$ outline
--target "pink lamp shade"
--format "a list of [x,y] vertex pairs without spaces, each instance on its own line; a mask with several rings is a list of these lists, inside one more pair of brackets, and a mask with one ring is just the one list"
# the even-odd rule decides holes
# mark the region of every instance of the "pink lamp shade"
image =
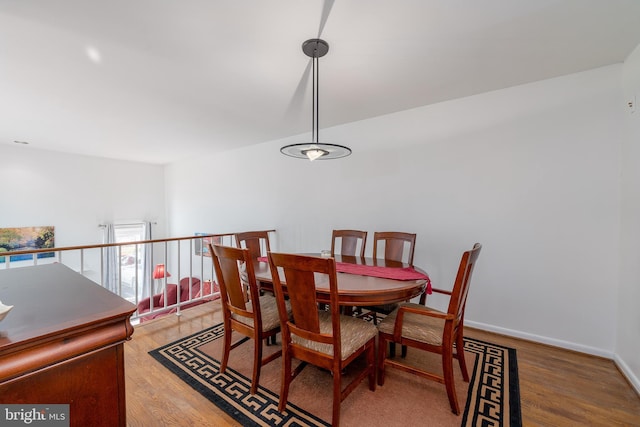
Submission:
[[153,279],[161,279],[165,277],[169,277],[171,276],[169,272],[165,270],[165,265],[163,264],[157,264],[153,272]]

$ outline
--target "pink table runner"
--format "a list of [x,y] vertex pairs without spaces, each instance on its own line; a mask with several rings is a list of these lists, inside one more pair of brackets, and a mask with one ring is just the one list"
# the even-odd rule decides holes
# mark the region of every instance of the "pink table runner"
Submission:
[[[397,268],[378,266],[372,266],[340,262],[336,262],[336,272],[360,275],[405,281],[412,280],[426,280],[426,293],[430,295],[432,292],[431,282],[429,276],[416,270],[411,267],[401,268]],[[267,257],[259,257],[257,261],[264,262],[268,262]]]

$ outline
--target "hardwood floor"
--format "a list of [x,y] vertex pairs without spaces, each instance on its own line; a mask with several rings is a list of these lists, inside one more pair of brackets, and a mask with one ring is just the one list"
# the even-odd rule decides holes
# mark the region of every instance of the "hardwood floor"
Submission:
[[[523,424],[527,426],[640,426],[640,398],[610,360],[468,328],[464,335],[517,349]],[[241,426],[239,424],[149,356],[147,352],[162,345],[221,322],[222,318],[219,302],[215,301],[186,310],[179,316],[172,315],[136,326],[133,339],[125,344],[127,411],[128,426]]]
[[465,335],[516,349],[519,375],[523,424],[527,426],[640,426],[640,398],[611,360],[469,328],[465,328]]

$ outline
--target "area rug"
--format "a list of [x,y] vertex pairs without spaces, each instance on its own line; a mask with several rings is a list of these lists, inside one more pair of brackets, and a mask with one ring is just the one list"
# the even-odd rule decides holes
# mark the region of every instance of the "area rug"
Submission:
[[[466,408],[460,417],[451,413],[444,385],[387,367],[384,386],[371,393],[365,379],[341,404],[341,426],[367,425],[371,427],[405,425],[450,426],[521,426],[521,419],[516,350],[465,337],[465,352],[471,379],[469,383],[464,382],[456,362],[456,389],[461,407]],[[219,374],[223,328],[220,324],[154,350],[148,353],[164,366],[244,426],[329,426],[331,418],[332,380],[330,373],[309,365],[291,384],[288,403],[284,413],[278,412],[281,358],[262,367],[258,394],[250,395],[253,352],[253,342],[249,340],[231,352],[227,372]],[[410,348],[407,357],[409,361],[437,372],[440,363],[438,355],[432,355]],[[281,349],[277,343],[265,347],[265,355]],[[360,367],[356,366],[345,371],[344,385],[351,373]],[[243,338],[234,334],[234,340]]]

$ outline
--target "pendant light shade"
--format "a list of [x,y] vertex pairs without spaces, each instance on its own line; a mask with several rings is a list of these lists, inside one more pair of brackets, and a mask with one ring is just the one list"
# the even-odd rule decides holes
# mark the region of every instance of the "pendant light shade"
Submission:
[[319,140],[319,92],[318,88],[319,76],[319,58],[325,55],[328,51],[329,47],[326,41],[319,39],[311,39],[304,42],[302,46],[303,53],[312,58],[313,87],[312,100],[312,142],[287,145],[281,148],[281,152],[286,155],[292,157],[311,160],[309,161],[334,159],[345,157],[351,154],[351,150],[345,146],[335,144],[321,143]]

